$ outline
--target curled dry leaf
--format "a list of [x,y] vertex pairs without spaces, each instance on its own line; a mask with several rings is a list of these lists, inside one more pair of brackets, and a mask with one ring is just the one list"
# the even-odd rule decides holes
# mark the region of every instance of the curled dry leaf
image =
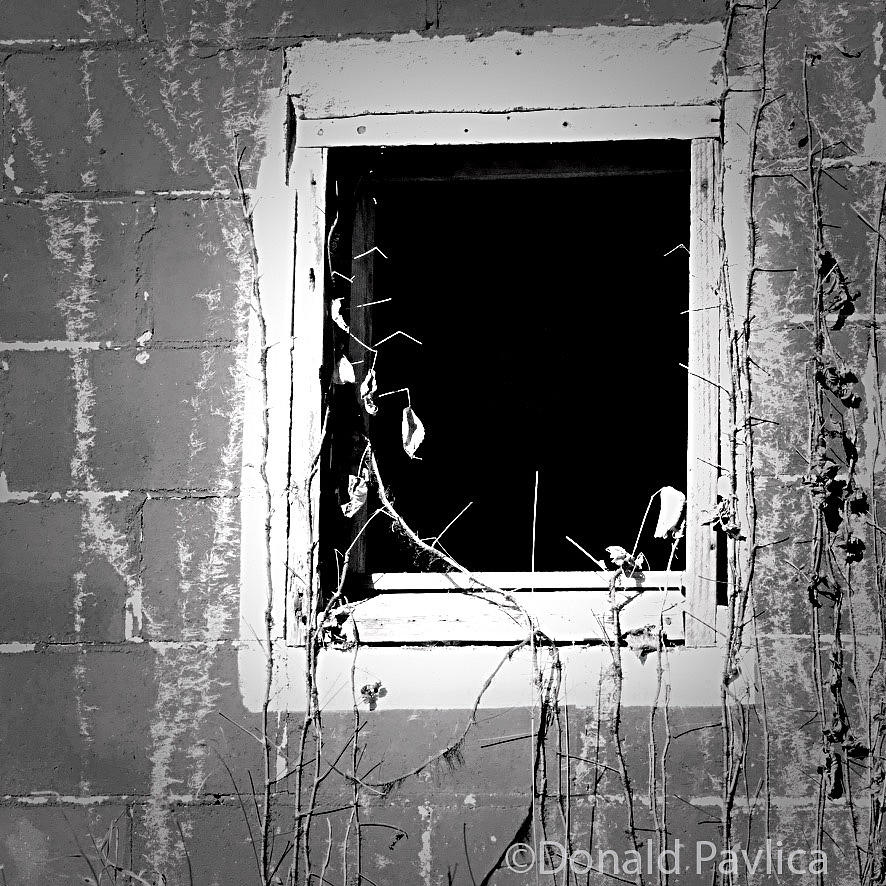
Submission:
[[343,298],[332,299],[330,311],[333,322],[346,333],[350,332],[349,326],[342,316],[342,310]]
[[634,556],[621,546],[613,545],[606,548],[607,555],[611,562],[618,568],[628,571],[637,569],[642,570],[646,568],[646,560],[644,554],[640,553]]
[[370,711],[374,711],[377,707],[377,701],[387,695],[387,691],[379,680],[371,684],[365,684],[360,691],[364,702],[368,704]]
[[366,503],[368,495],[369,477],[368,470],[364,469],[359,476],[355,475],[349,475],[348,484],[348,499],[340,505],[345,518],[353,518],[361,509]]
[[410,405],[403,409],[402,424],[402,434],[403,446],[406,453],[410,458],[416,458],[416,452],[423,442],[425,435],[425,430],[423,424]]
[[654,538],[666,538],[676,529],[682,516],[686,500],[685,495],[673,487],[668,486],[661,489],[659,493],[660,503],[660,511],[658,521],[654,533]]
[[659,639],[658,632],[655,625],[646,625],[646,626],[629,631],[624,634],[624,638],[628,647],[637,655],[641,663],[645,663],[646,656],[657,651],[659,644]]
[[620,565],[626,561],[630,556],[629,552],[623,547],[617,545],[607,546],[606,551],[607,555],[611,561],[617,565]]
[[377,389],[376,375],[374,369],[369,369],[363,381],[360,386],[360,394],[365,410],[370,415],[375,415],[378,411],[378,407],[374,400]]
[[335,368],[333,375],[333,382],[339,385],[348,384],[352,384],[356,382],[354,368],[346,356],[342,355],[337,362]]

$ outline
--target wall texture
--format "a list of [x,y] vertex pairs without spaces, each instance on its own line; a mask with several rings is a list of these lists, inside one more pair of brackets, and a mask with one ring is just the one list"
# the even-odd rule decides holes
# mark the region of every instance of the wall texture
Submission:
[[[758,548],[751,603],[760,668],[755,704],[742,707],[733,837],[757,847],[767,835],[791,848],[823,847],[832,859],[828,883],[880,882],[881,729],[884,574],[875,506],[883,477],[876,287],[883,285],[878,243],[886,159],[883,5],[879,0],[781,0],[769,13],[763,46],[765,7],[700,0],[379,0],[375,2],[251,0],[0,0],[0,397],[0,861],[9,886],[81,882],[114,863],[158,882],[212,884],[259,882],[249,834],[235,790],[263,780],[259,717],[244,707],[237,674],[240,437],[245,337],[252,283],[249,244],[231,172],[241,149],[249,185],[263,152],[262,124],[269,97],[284,87],[284,48],[306,37],[479,34],[502,30],[729,20],[729,42],[723,53],[736,99],[753,101],[765,70],[767,93],[756,132],[750,332]],[[627,850],[630,804],[641,843],[656,832],[648,795],[659,797],[665,772],[670,839],[718,841],[723,819],[723,739],[720,702],[659,708],[652,728],[649,705],[625,705],[613,730],[610,686],[602,686],[600,707],[566,708],[547,750],[550,833],[562,833],[561,800],[568,780],[574,845]],[[524,708],[485,710],[459,756],[384,793],[362,790],[360,868],[368,883],[480,883],[519,829],[532,798],[528,741],[496,742],[537,728],[529,685]],[[855,443],[859,459],[840,449],[868,503],[832,535],[818,536],[814,444],[810,453],[810,403],[823,396],[814,382],[816,353],[859,379],[835,444]],[[409,769],[445,745],[466,721],[465,709],[406,711],[390,696],[365,720],[363,758],[389,776]],[[822,343],[815,294],[838,276],[819,254],[823,241],[858,297],[845,323]],[[353,840],[345,851],[350,808],[313,822],[315,871],[331,846],[326,882],[343,883],[342,858],[350,852],[349,882],[354,882]],[[325,716],[323,759],[331,763],[352,738],[353,714]],[[314,808],[335,809],[352,801],[352,785],[335,772],[322,783]],[[302,727],[302,711],[274,716],[273,731],[284,758]],[[839,576],[843,594],[835,644],[834,604],[814,579],[828,567]],[[280,791],[275,858],[285,849],[295,797]],[[833,727],[838,695],[853,738],[875,753],[851,752],[845,726]],[[632,804],[619,774],[618,745],[628,763]],[[844,791],[834,791],[835,758],[842,762]],[[501,873],[492,882],[527,882],[524,876]],[[817,536],[826,539],[824,560],[812,553]],[[649,784],[650,727],[657,738]]]

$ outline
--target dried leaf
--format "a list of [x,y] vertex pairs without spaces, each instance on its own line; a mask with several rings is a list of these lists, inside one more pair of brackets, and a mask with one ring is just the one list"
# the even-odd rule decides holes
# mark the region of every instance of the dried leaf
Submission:
[[340,505],[343,513],[346,518],[353,518],[361,509],[366,503],[368,495],[369,478],[368,471],[364,469],[359,476],[355,475],[349,475],[348,486],[348,500]]
[[661,489],[659,494],[660,502],[660,511],[654,534],[654,538],[666,538],[675,531],[681,519],[687,497],[681,492],[673,487],[668,486]]
[[333,383],[339,385],[348,384],[352,384],[356,382],[354,368],[345,355],[342,355],[337,362],[333,375]]
[[869,755],[869,749],[857,739],[851,737],[842,743],[844,752],[848,758],[857,760],[866,759]]
[[416,452],[423,442],[425,435],[425,430],[423,424],[410,405],[403,409],[402,424],[402,434],[403,446],[406,453],[410,458],[416,458]]
[[628,647],[637,655],[641,663],[645,663],[645,659],[648,654],[657,651],[659,642],[658,633],[654,625],[648,625],[643,627],[634,629],[625,633],[624,638]]
[[722,474],[717,479],[716,491],[718,496],[723,499],[731,498],[732,490],[731,476],[727,474]]
[[374,711],[377,707],[377,700],[386,696],[387,691],[379,680],[372,684],[367,684],[362,687],[360,691],[364,701],[368,704],[370,711]]
[[332,299],[330,311],[333,322],[346,333],[350,332],[349,326],[342,316],[342,310],[343,298]]
[[624,562],[630,555],[626,548],[616,545],[606,547],[607,555],[611,561],[618,565]]
[[827,797],[832,800],[840,799],[844,794],[844,785],[843,766],[841,758],[837,755],[827,754],[825,763],[827,790]]
[[609,546],[605,549],[608,557],[616,567],[625,571],[638,570],[643,570],[646,566],[645,556],[641,553],[634,556],[624,548],[617,545]]
[[360,386],[360,395],[362,399],[365,410],[370,415],[376,415],[378,411],[378,407],[374,400],[374,396],[377,391],[376,375],[374,369],[369,369],[363,381]]

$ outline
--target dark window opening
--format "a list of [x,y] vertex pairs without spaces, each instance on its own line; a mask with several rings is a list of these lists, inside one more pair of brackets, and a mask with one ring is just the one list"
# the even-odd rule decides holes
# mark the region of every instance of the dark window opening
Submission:
[[[466,148],[339,149],[330,153],[329,183],[330,300],[340,297],[353,331],[373,345],[401,330],[422,344],[398,334],[380,347],[375,364],[379,395],[404,389],[427,433],[415,460],[404,452],[400,433],[405,391],[377,398],[378,415],[366,415],[356,390],[373,358],[331,323],[326,332],[329,373],[342,352],[355,364],[357,385],[331,385],[332,426],[324,458],[321,499],[321,565],[325,581],[336,581],[336,550],[343,551],[378,503],[372,493],[360,519],[345,519],[340,507],[349,472],[355,472],[367,433],[395,506],[420,536],[433,539],[470,503],[439,543],[468,569],[528,571],[531,567],[534,487],[539,472],[534,561],[537,571],[584,570],[597,568],[565,538],[569,535],[602,560],[608,544],[632,548],[650,496],[665,484],[686,491],[687,404],[688,302],[687,250],[676,245],[689,243],[689,145],[684,141]],[[372,521],[350,559],[356,573],[419,571],[430,566],[382,516]],[[654,503],[639,544],[652,569],[665,569],[672,544],[652,537],[658,510]],[[680,570],[685,561],[682,543],[671,567]],[[367,258],[352,258],[374,245],[382,251]]]

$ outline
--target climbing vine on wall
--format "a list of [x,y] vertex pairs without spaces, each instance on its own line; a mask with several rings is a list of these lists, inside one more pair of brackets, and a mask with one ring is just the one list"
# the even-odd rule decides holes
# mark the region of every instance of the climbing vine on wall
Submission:
[[[376,519],[389,520],[423,560],[465,576],[464,594],[480,596],[517,618],[526,632],[482,682],[465,725],[445,746],[415,766],[379,779],[371,777],[375,764],[364,760],[363,730],[386,690],[380,683],[358,685],[356,663],[360,637],[343,629],[357,604],[348,601],[345,590],[353,545],[339,553],[337,584],[324,599],[313,584],[303,600],[306,708],[296,740],[283,745],[268,716],[274,671],[273,637],[269,629],[267,693],[262,718],[264,785],[252,786],[241,798],[242,815],[255,838],[257,876],[262,884],[325,882],[335,851],[344,883],[373,882],[363,871],[363,809],[391,798],[404,783],[430,771],[440,778],[463,765],[466,744],[482,700],[504,665],[520,652],[532,655],[534,693],[527,807],[509,843],[487,872],[473,871],[466,842],[465,850],[472,883],[489,883],[512,845],[558,833],[564,846],[593,848],[598,808],[608,801],[603,789],[611,778],[617,783],[629,846],[638,852],[648,821],[660,851],[670,846],[668,765],[672,739],[669,716],[668,651],[659,625],[637,637],[622,631],[614,594],[607,633],[611,663],[601,683],[595,721],[585,731],[594,737],[594,757],[580,759],[589,775],[582,800],[588,811],[580,837],[568,708],[562,704],[563,667],[558,650],[511,593],[486,584],[442,550],[419,536],[396,507],[381,475],[371,440],[363,437],[339,505],[348,519],[368,508],[373,490],[378,503],[359,531]],[[866,298],[851,280],[828,236],[819,193],[831,150],[810,112],[808,71],[823,60],[811,51],[802,60],[806,132],[798,146],[807,150],[804,190],[809,196],[814,272],[811,301],[812,348],[805,378],[809,411],[808,470],[800,481],[807,491],[813,529],[809,561],[800,567],[809,606],[821,747],[814,846],[824,849],[826,804],[845,802],[852,822],[860,884],[883,883],[886,876],[883,831],[886,789],[882,760],[886,744],[886,703],[882,702],[883,648],[864,687],[857,664],[857,647],[848,665],[842,631],[854,631],[853,583],[858,565],[873,557],[878,601],[883,600],[883,549],[874,494],[874,470],[866,490],[859,477],[859,413],[863,406],[858,371],[841,352],[835,334],[851,324]],[[755,705],[733,690],[748,668],[748,650],[761,656],[755,581],[759,551],[769,543],[759,541],[754,450],[758,417],[754,417],[754,300],[758,273],[756,235],[752,221],[747,280],[737,282],[725,258],[726,225],[721,221],[721,270],[716,293],[724,329],[726,371],[721,379],[726,409],[719,498],[708,507],[727,547],[729,582],[726,623],[722,626],[720,807],[719,836],[724,849],[741,841],[735,818],[740,810],[750,834],[751,820],[760,816],[765,834],[772,833],[771,747],[764,667],[758,668]],[[648,723],[647,798],[635,794],[636,775],[622,735],[623,653],[631,648],[655,663],[657,688]],[[779,98],[769,92],[766,37],[781,0],[756,5],[730,2],[721,56],[724,109],[731,92],[730,42],[738,13],[759,20],[758,94],[749,132],[747,206],[754,219],[758,173],[758,138],[766,113]],[[317,679],[318,658],[329,644],[352,650],[353,725],[345,745],[328,748]],[[378,346],[360,340],[351,329],[344,300],[333,299],[329,315],[339,334],[356,340],[368,355],[371,367],[358,387],[352,362],[340,347],[329,383],[353,386],[362,408],[371,415],[384,406],[377,382]],[[883,199],[878,217],[868,224],[875,235],[870,297],[869,348],[877,360],[877,291]],[[426,432],[406,390],[401,443],[410,458],[416,455]],[[335,777],[348,787],[349,803],[333,809],[320,802],[322,785]],[[613,573],[613,587],[640,564],[637,550],[625,552]],[[749,754],[755,752],[754,721],[762,728],[758,784],[749,783]],[[826,608],[833,616],[833,640],[826,652],[820,617]],[[334,836],[330,815],[348,811],[344,833]],[[739,882],[737,874],[729,868],[714,875],[725,886]],[[880,406],[877,392],[867,405],[875,414],[879,448]],[[287,759],[283,773],[271,765],[282,753]],[[252,209],[241,185],[247,227]],[[310,483],[319,482],[319,451]],[[326,410],[324,435],[335,420]],[[643,886],[645,874],[639,869],[632,879]],[[868,524],[875,528],[873,539],[866,542]],[[330,263],[329,274],[347,278]],[[657,874],[659,884],[668,883],[668,873]],[[868,810],[866,834],[860,818]],[[881,632],[886,618],[879,604]],[[262,312],[258,288],[255,309]]]

